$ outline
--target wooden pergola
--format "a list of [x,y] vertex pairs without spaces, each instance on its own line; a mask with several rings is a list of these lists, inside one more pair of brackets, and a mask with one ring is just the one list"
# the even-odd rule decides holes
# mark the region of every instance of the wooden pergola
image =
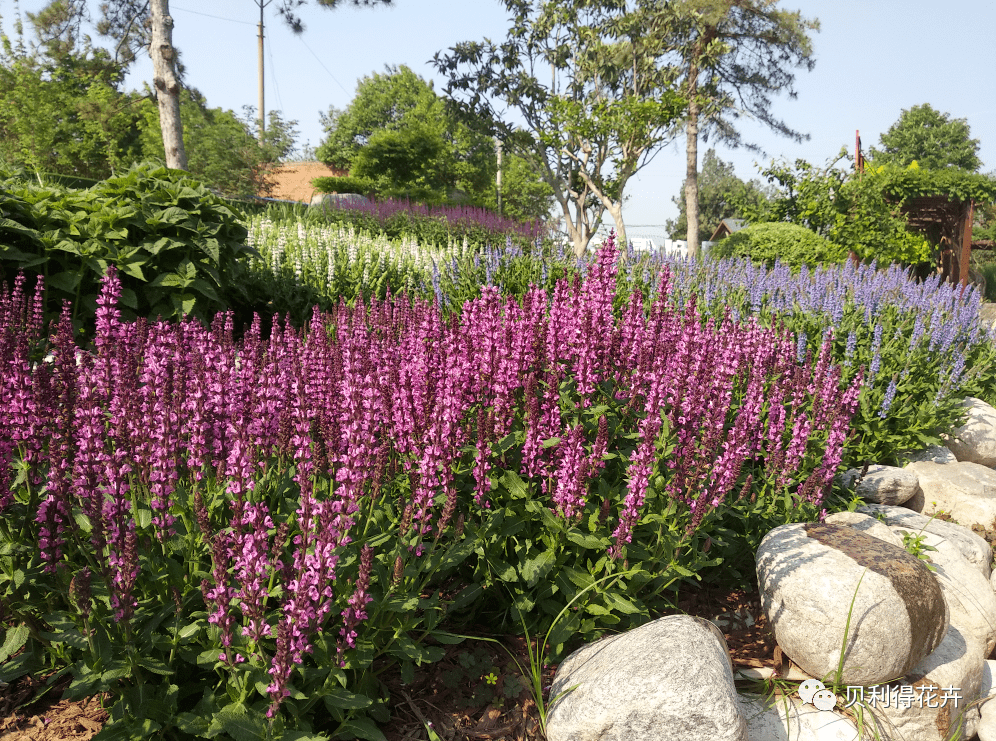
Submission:
[[968,285],[972,242],[972,226],[975,204],[971,201],[957,201],[943,195],[911,197],[901,206],[911,228],[922,234],[932,243],[940,246],[938,264],[943,280]]

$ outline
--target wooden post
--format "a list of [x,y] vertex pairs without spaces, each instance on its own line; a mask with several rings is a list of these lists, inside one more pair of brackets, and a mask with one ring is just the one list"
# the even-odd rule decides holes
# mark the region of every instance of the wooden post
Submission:
[[968,273],[971,256],[972,234],[972,224],[974,213],[974,204],[970,199],[965,205],[963,213],[963,223],[960,230],[961,245],[959,263],[960,271],[959,280],[963,288],[968,284]]

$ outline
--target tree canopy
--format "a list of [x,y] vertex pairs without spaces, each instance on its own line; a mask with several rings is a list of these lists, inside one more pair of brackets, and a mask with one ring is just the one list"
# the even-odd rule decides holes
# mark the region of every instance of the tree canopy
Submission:
[[464,42],[434,56],[435,69],[448,77],[446,91],[466,111],[491,123],[508,150],[523,157],[540,172],[553,191],[576,253],[583,253],[606,211],[613,217],[620,240],[625,240],[622,206],[626,182],[673,136],[673,124],[686,105],[657,66],[663,19],[627,9],[625,4],[612,0],[537,0],[502,0],[512,19],[505,41]]
[[[16,38],[0,38],[0,163],[37,172],[101,180],[123,171],[142,160],[165,161],[159,110],[148,88],[144,94],[121,90],[126,66],[103,49],[92,47],[89,39],[54,23],[63,15],[45,15],[35,27],[37,42],[28,44],[20,26]],[[278,112],[271,112],[262,147],[256,140],[258,122],[251,108],[241,117],[230,111],[209,107],[203,96],[193,88],[182,90],[180,105],[186,125],[183,133],[191,174],[219,193],[231,196],[250,196],[267,190],[267,165],[287,156],[294,145],[296,121],[284,122]]]
[[741,116],[759,121],[775,132],[798,141],[806,137],[773,115],[771,96],[782,93],[794,98],[795,68],[812,69],[815,63],[809,32],[819,30],[819,21],[803,18],[799,11],[791,11],[778,7],[778,0],[644,0],[643,4],[669,19],[662,63],[671,67],[678,80],[678,89],[689,102],[684,118],[686,141],[686,169],[685,190],[687,219],[693,233],[689,235],[689,252],[697,254],[698,208],[697,148],[699,135],[712,135],[727,146],[758,149],[744,139],[735,126]]
[[921,168],[934,169],[955,168],[976,173],[983,166],[978,154],[980,146],[979,140],[971,138],[971,131],[966,119],[952,119],[949,114],[936,111],[928,102],[902,111],[899,118],[880,138],[881,148],[870,148],[870,159],[879,165],[894,165],[905,168],[915,161]]
[[[403,64],[363,78],[358,84],[356,96],[345,109],[332,108],[321,118],[327,135],[316,151],[319,158],[331,167],[350,170],[353,175],[371,181],[379,194],[408,197],[427,202],[461,200],[478,205],[496,207],[495,183],[497,169],[495,145],[487,127],[461,115],[434,91],[432,84]],[[512,192],[508,187],[503,197],[503,213],[518,218],[546,218],[550,210],[551,200],[549,188],[542,187],[540,177],[519,158],[508,158],[503,174],[507,184],[513,176],[517,188],[526,192]]]
[[[709,148],[704,157],[698,179],[699,225],[699,242],[708,240],[724,218],[745,218],[748,208],[760,209],[766,200],[769,189],[756,180],[745,182],[736,175],[732,164],[725,162],[718,157],[714,148]],[[672,198],[672,202],[679,207],[679,216],[667,222],[667,229],[672,239],[686,239],[688,226],[686,209],[685,186],[684,181],[679,195]]]

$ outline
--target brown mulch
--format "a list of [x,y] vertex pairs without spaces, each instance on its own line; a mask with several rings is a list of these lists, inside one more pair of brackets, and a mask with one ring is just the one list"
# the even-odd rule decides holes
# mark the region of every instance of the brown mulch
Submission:
[[108,716],[101,703],[107,696],[98,695],[81,701],[61,700],[61,694],[69,685],[71,678],[65,677],[56,682],[46,693],[47,677],[23,677],[0,690],[0,741],[88,741],[101,730]]
[[[501,647],[489,642],[469,640],[445,647],[444,659],[417,669],[413,682],[405,686],[396,669],[380,675],[390,691],[391,721],[381,729],[389,741],[413,741],[427,739],[427,726],[443,741],[532,741],[541,739],[538,709],[515,663]],[[0,741],[88,741],[101,729],[108,716],[101,706],[101,696],[75,702],[60,700],[61,691],[69,684],[66,677],[39,699],[33,699],[47,685],[44,679],[23,678],[0,690]],[[715,621],[724,634],[735,667],[776,667],[775,645],[764,617],[756,590],[703,588],[681,594],[677,604],[681,611]],[[510,649],[527,672],[530,666],[524,638],[490,634],[486,625],[466,634],[493,636]],[[548,666],[543,673],[543,688],[550,686],[557,666]]]

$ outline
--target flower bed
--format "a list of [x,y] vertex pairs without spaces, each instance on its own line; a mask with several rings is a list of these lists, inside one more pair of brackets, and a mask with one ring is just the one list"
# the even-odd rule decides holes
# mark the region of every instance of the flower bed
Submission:
[[374,301],[315,315],[304,331],[277,323],[265,341],[258,322],[237,342],[224,315],[211,325],[122,322],[115,310],[119,285],[112,269],[101,293],[93,352],[75,348],[67,319],[47,344],[40,336],[41,318],[19,283],[0,305],[0,458],[5,496],[2,525],[7,621],[0,680],[53,667],[73,674],[70,698],[109,690],[115,697],[110,723],[122,732],[146,734],[173,727],[195,735],[265,736],[343,733],[374,739],[387,711],[379,671],[412,678],[418,666],[439,659],[461,625],[477,620],[532,633],[548,631],[554,658],[574,643],[640,623],[671,603],[676,584],[720,567],[732,575],[770,524],[819,516],[840,463],[862,382],[832,360],[833,336],[826,336],[817,353],[802,353],[786,329],[701,315],[696,298],[675,306],[673,275],[663,270],[647,312],[638,290],[618,310],[616,253],[609,242],[581,280],[527,292],[521,304],[490,288],[450,316],[424,301]]

